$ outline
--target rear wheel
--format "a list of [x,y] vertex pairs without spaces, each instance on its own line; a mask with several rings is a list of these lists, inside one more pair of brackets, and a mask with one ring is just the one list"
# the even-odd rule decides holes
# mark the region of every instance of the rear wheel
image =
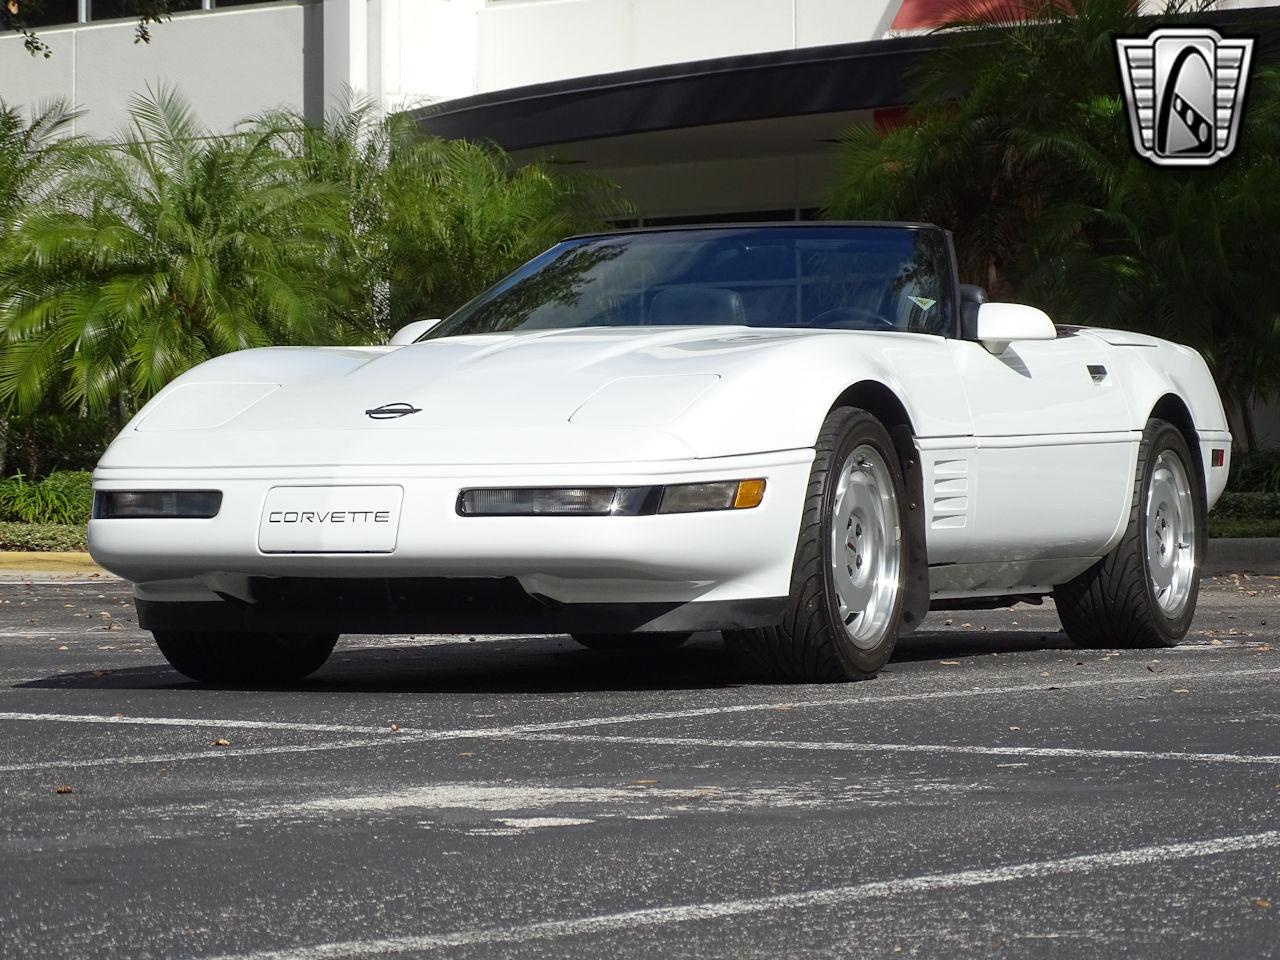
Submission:
[[872,678],[891,657],[901,623],[907,573],[905,482],[892,440],[882,424],[870,414],[857,408],[840,408],[828,415],[817,442],[793,569],[788,605],[780,626],[724,633],[726,644],[752,668],[772,679],[799,682],[829,682]]
[[203,682],[275,682],[299,680],[313,673],[327,661],[338,639],[338,634],[308,634],[181,631],[156,631],[153,635],[163,655],[174,668],[191,679]]
[[674,649],[684,644],[690,637],[691,633],[634,633],[630,634],[576,633],[571,636],[576,642],[590,649],[600,651],[633,651],[640,652],[648,650],[657,651]]
[[1054,597],[1066,634],[1077,646],[1089,648],[1133,648],[1175,646],[1187,632],[1193,617],[1198,596],[1200,561],[1205,549],[1205,496],[1188,444],[1178,429],[1164,420],[1149,420],[1140,445],[1128,526],[1119,544],[1096,565],[1054,591]]

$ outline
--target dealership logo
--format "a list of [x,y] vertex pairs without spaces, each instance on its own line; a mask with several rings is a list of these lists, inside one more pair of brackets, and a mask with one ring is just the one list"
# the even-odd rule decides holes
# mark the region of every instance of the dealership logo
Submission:
[[1230,155],[1236,146],[1254,40],[1250,38],[1224,38],[1212,29],[1201,27],[1168,27],[1157,29],[1144,38],[1116,38],[1116,45],[1134,148],[1139,155],[1160,166],[1209,166]]

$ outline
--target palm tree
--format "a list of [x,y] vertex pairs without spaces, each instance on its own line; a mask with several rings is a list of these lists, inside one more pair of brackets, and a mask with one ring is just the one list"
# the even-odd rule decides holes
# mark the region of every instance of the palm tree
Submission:
[[[955,232],[963,279],[985,285],[996,295],[1038,302],[1063,321],[1138,328],[1186,342],[1205,353],[1252,446],[1251,405],[1280,391],[1280,314],[1268,292],[1280,282],[1280,80],[1272,69],[1255,70],[1238,152],[1215,169],[1160,169],[1133,155],[1115,66],[1114,35],[1144,33],[1154,25],[1132,0],[1011,0],[993,14],[988,4],[959,13],[949,42],[925,64],[916,78],[921,98],[903,125],[889,131],[858,127],[842,138],[839,174],[827,209],[832,215],[924,219],[942,224]],[[1167,0],[1161,19],[1177,20],[1205,8],[1203,0]]]
[[25,411],[35,409],[53,386],[63,384],[64,402],[93,411],[114,409],[121,418],[179,373],[216,354],[258,345],[329,340],[326,322],[342,294],[343,276],[330,276],[324,268],[332,234],[341,233],[343,204],[333,185],[303,182],[265,130],[227,138],[210,138],[199,128],[187,104],[174,91],[162,89],[132,101],[132,130],[118,141],[85,150],[65,186],[78,203],[47,203],[30,212],[11,234],[7,259],[0,267],[0,333],[6,341],[0,364],[0,397]]
[[297,160],[310,178],[337,184],[346,200],[349,231],[342,239],[341,259],[356,265],[375,324],[387,330],[416,317],[444,316],[547,247],[570,234],[598,229],[633,212],[614,184],[596,176],[570,173],[554,160],[519,165],[495,145],[423,137],[409,115],[380,116],[371,102],[350,96],[315,126],[296,114],[274,114],[260,120],[260,126],[274,130],[283,151]]
[[1280,72],[1261,69],[1253,78],[1239,155],[1213,169],[1184,171],[1159,170],[1130,155],[1113,165],[1105,198],[1098,204],[1060,205],[1057,220],[1047,218],[1033,237],[1033,248],[1043,252],[1042,266],[1029,272],[1024,288],[1065,317],[1108,325],[1134,327],[1192,345],[1206,356],[1250,450],[1259,446],[1252,414],[1254,403],[1280,397],[1280,312],[1274,296],[1280,277]]
[[596,230],[633,213],[616,186],[592,174],[568,173],[554,160],[517,166],[503,151],[491,145],[434,139],[405,144],[394,151],[382,181],[386,218],[383,227],[393,316],[443,316],[469,300],[516,267],[568,235]]
[[329,237],[326,269],[346,277],[349,297],[332,318],[332,336],[343,342],[367,342],[385,340],[391,329],[385,279],[385,245],[382,241],[383,210],[382,179],[396,138],[405,135],[406,117],[381,115],[375,101],[347,90],[317,125],[295,110],[277,110],[250,121],[251,128],[270,137],[278,151],[293,161],[295,175],[305,183],[328,184],[336,190],[342,205],[341,220]]
[[68,129],[78,114],[70,109],[66,101],[57,99],[38,106],[29,117],[16,107],[10,107],[0,99],[0,246],[31,203],[48,197],[70,166],[77,141],[68,135]]
[[[37,107],[30,116],[0,100],[0,264],[10,260],[9,239],[15,228],[38,202],[47,201],[59,190],[62,178],[73,166],[79,144],[76,138],[69,135],[69,128],[77,115],[64,100],[53,100]],[[11,419],[6,411],[0,418],[0,472],[4,469],[13,440]]]

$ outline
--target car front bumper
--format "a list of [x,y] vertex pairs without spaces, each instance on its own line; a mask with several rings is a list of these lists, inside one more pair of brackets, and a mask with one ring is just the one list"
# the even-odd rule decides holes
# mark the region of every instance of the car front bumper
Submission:
[[[321,596],[346,596],[329,614],[347,613],[344,631],[459,629],[504,632],[533,617],[514,595],[488,589],[502,579],[555,616],[545,623],[583,630],[633,622],[627,629],[696,629],[777,621],[761,602],[786,597],[813,451],[804,449],[710,460],[496,467],[313,467],[178,470],[114,468],[95,472],[96,490],[217,489],[224,494],[220,511],[211,519],[93,519],[89,526],[89,551],[100,565],[134,583],[145,626],[194,603],[208,616],[227,616],[227,603],[239,609],[232,620],[268,623],[278,614],[322,608]],[[641,486],[755,478],[768,481],[762,504],[750,509],[644,516],[468,517],[457,514],[458,492],[470,487]],[[403,495],[393,549],[376,553],[266,553],[259,546],[259,529],[272,489],[291,486],[400,487]],[[378,626],[379,596],[391,594],[417,580],[416,596],[436,595],[434,581],[454,581],[474,614],[483,609],[525,610],[530,615],[450,617],[440,604],[400,603],[398,615]]]

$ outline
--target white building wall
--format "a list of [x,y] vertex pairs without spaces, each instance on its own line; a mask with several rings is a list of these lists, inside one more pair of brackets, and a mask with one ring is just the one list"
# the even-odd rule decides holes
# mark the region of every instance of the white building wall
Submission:
[[[447,0],[380,0],[385,4],[451,7],[454,24],[468,8],[474,19],[474,59],[472,92],[479,93],[587,75],[698,60],[878,38],[886,32],[902,0]],[[425,98],[435,98],[436,92],[428,85],[415,88]],[[405,89],[414,89],[413,82],[405,75]]]
[[134,43],[135,21],[119,20],[74,27],[40,29],[40,35],[54,51],[49,59],[29,55],[16,35],[0,36],[0,98],[12,105],[30,105],[60,96],[85,111],[75,132],[102,135],[115,134],[127,121],[128,100],[151,85],[166,84],[178,88],[191,102],[200,120],[212,131],[226,131],[243,118],[280,106],[317,111],[323,98],[320,8],[319,0],[298,0],[286,3],[180,15],[153,28],[151,44]]
[[382,64],[380,80],[384,102],[390,110],[415,107],[432,102],[469,96],[478,91],[476,72],[480,14],[484,0],[373,0],[379,7]]

